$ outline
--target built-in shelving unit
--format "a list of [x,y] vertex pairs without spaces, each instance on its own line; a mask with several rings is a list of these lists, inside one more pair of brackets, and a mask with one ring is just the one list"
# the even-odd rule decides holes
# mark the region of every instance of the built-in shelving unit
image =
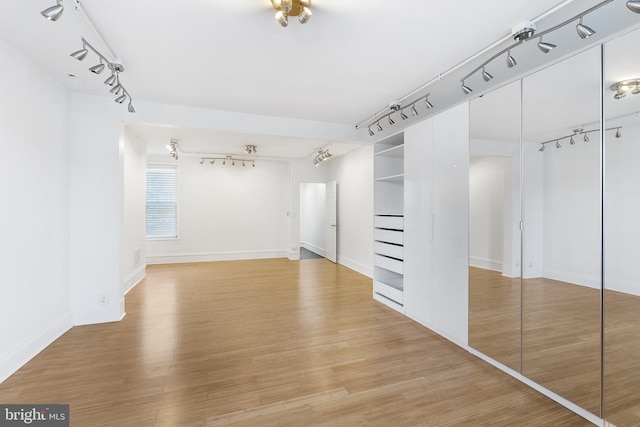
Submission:
[[375,299],[399,311],[403,312],[404,230],[404,151],[403,134],[400,133],[375,144],[374,155],[374,270],[373,293]]

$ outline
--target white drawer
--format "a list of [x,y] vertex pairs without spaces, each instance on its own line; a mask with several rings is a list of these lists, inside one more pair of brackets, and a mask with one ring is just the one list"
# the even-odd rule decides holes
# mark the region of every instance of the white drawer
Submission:
[[378,281],[374,281],[374,292],[384,296],[400,304],[403,304],[403,291],[395,288],[384,283]]
[[391,258],[386,257],[382,255],[374,254],[374,265],[403,275],[403,261],[398,260]]
[[398,230],[403,230],[403,216],[374,216],[374,226],[378,228],[382,228]]
[[394,245],[382,242],[376,241],[374,243],[374,252],[380,254],[399,259],[403,259],[403,246]]
[[377,241],[399,244],[403,244],[403,232],[399,231],[389,230],[376,228],[374,231],[374,239]]

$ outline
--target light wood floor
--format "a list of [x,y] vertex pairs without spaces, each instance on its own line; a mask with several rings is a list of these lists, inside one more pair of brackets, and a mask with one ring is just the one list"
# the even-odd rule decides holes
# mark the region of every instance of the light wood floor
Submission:
[[148,267],[147,278],[126,296],[126,317],[122,322],[73,328],[0,386],[0,403],[70,403],[72,427],[111,426],[343,426],[360,425],[383,426],[447,426],[451,425],[524,426],[582,426],[591,424],[561,406],[435,334],[372,299],[371,279],[323,259],[296,261],[273,259]]

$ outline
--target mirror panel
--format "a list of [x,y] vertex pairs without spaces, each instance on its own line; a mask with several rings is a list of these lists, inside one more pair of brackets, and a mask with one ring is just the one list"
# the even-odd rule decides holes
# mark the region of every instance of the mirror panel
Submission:
[[600,116],[601,58],[599,46],[562,61],[523,79],[523,232],[522,339],[522,372],[527,377],[596,415],[600,415],[601,349],[601,166],[599,130]]
[[469,251],[469,345],[514,370],[520,372],[521,313],[520,254],[520,125],[521,88],[520,80],[470,101],[470,158],[469,181],[470,196]]
[[640,57],[636,52],[640,37],[640,29],[604,44],[604,88],[605,124],[606,128],[604,150],[605,155],[604,254],[604,309],[604,418],[616,426],[640,425],[640,270],[638,266],[638,243],[640,239],[640,222],[637,215],[640,210],[640,168],[638,164],[640,157],[640,94],[634,95],[632,86],[623,98],[615,99],[610,86],[625,80],[640,79]]

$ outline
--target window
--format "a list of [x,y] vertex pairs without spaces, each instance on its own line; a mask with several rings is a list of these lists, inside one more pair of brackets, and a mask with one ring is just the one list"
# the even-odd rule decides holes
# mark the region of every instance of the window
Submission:
[[146,175],[146,239],[169,239],[178,237],[177,226],[177,194],[176,190],[177,184],[177,171],[175,167],[169,166],[164,166],[148,165]]

